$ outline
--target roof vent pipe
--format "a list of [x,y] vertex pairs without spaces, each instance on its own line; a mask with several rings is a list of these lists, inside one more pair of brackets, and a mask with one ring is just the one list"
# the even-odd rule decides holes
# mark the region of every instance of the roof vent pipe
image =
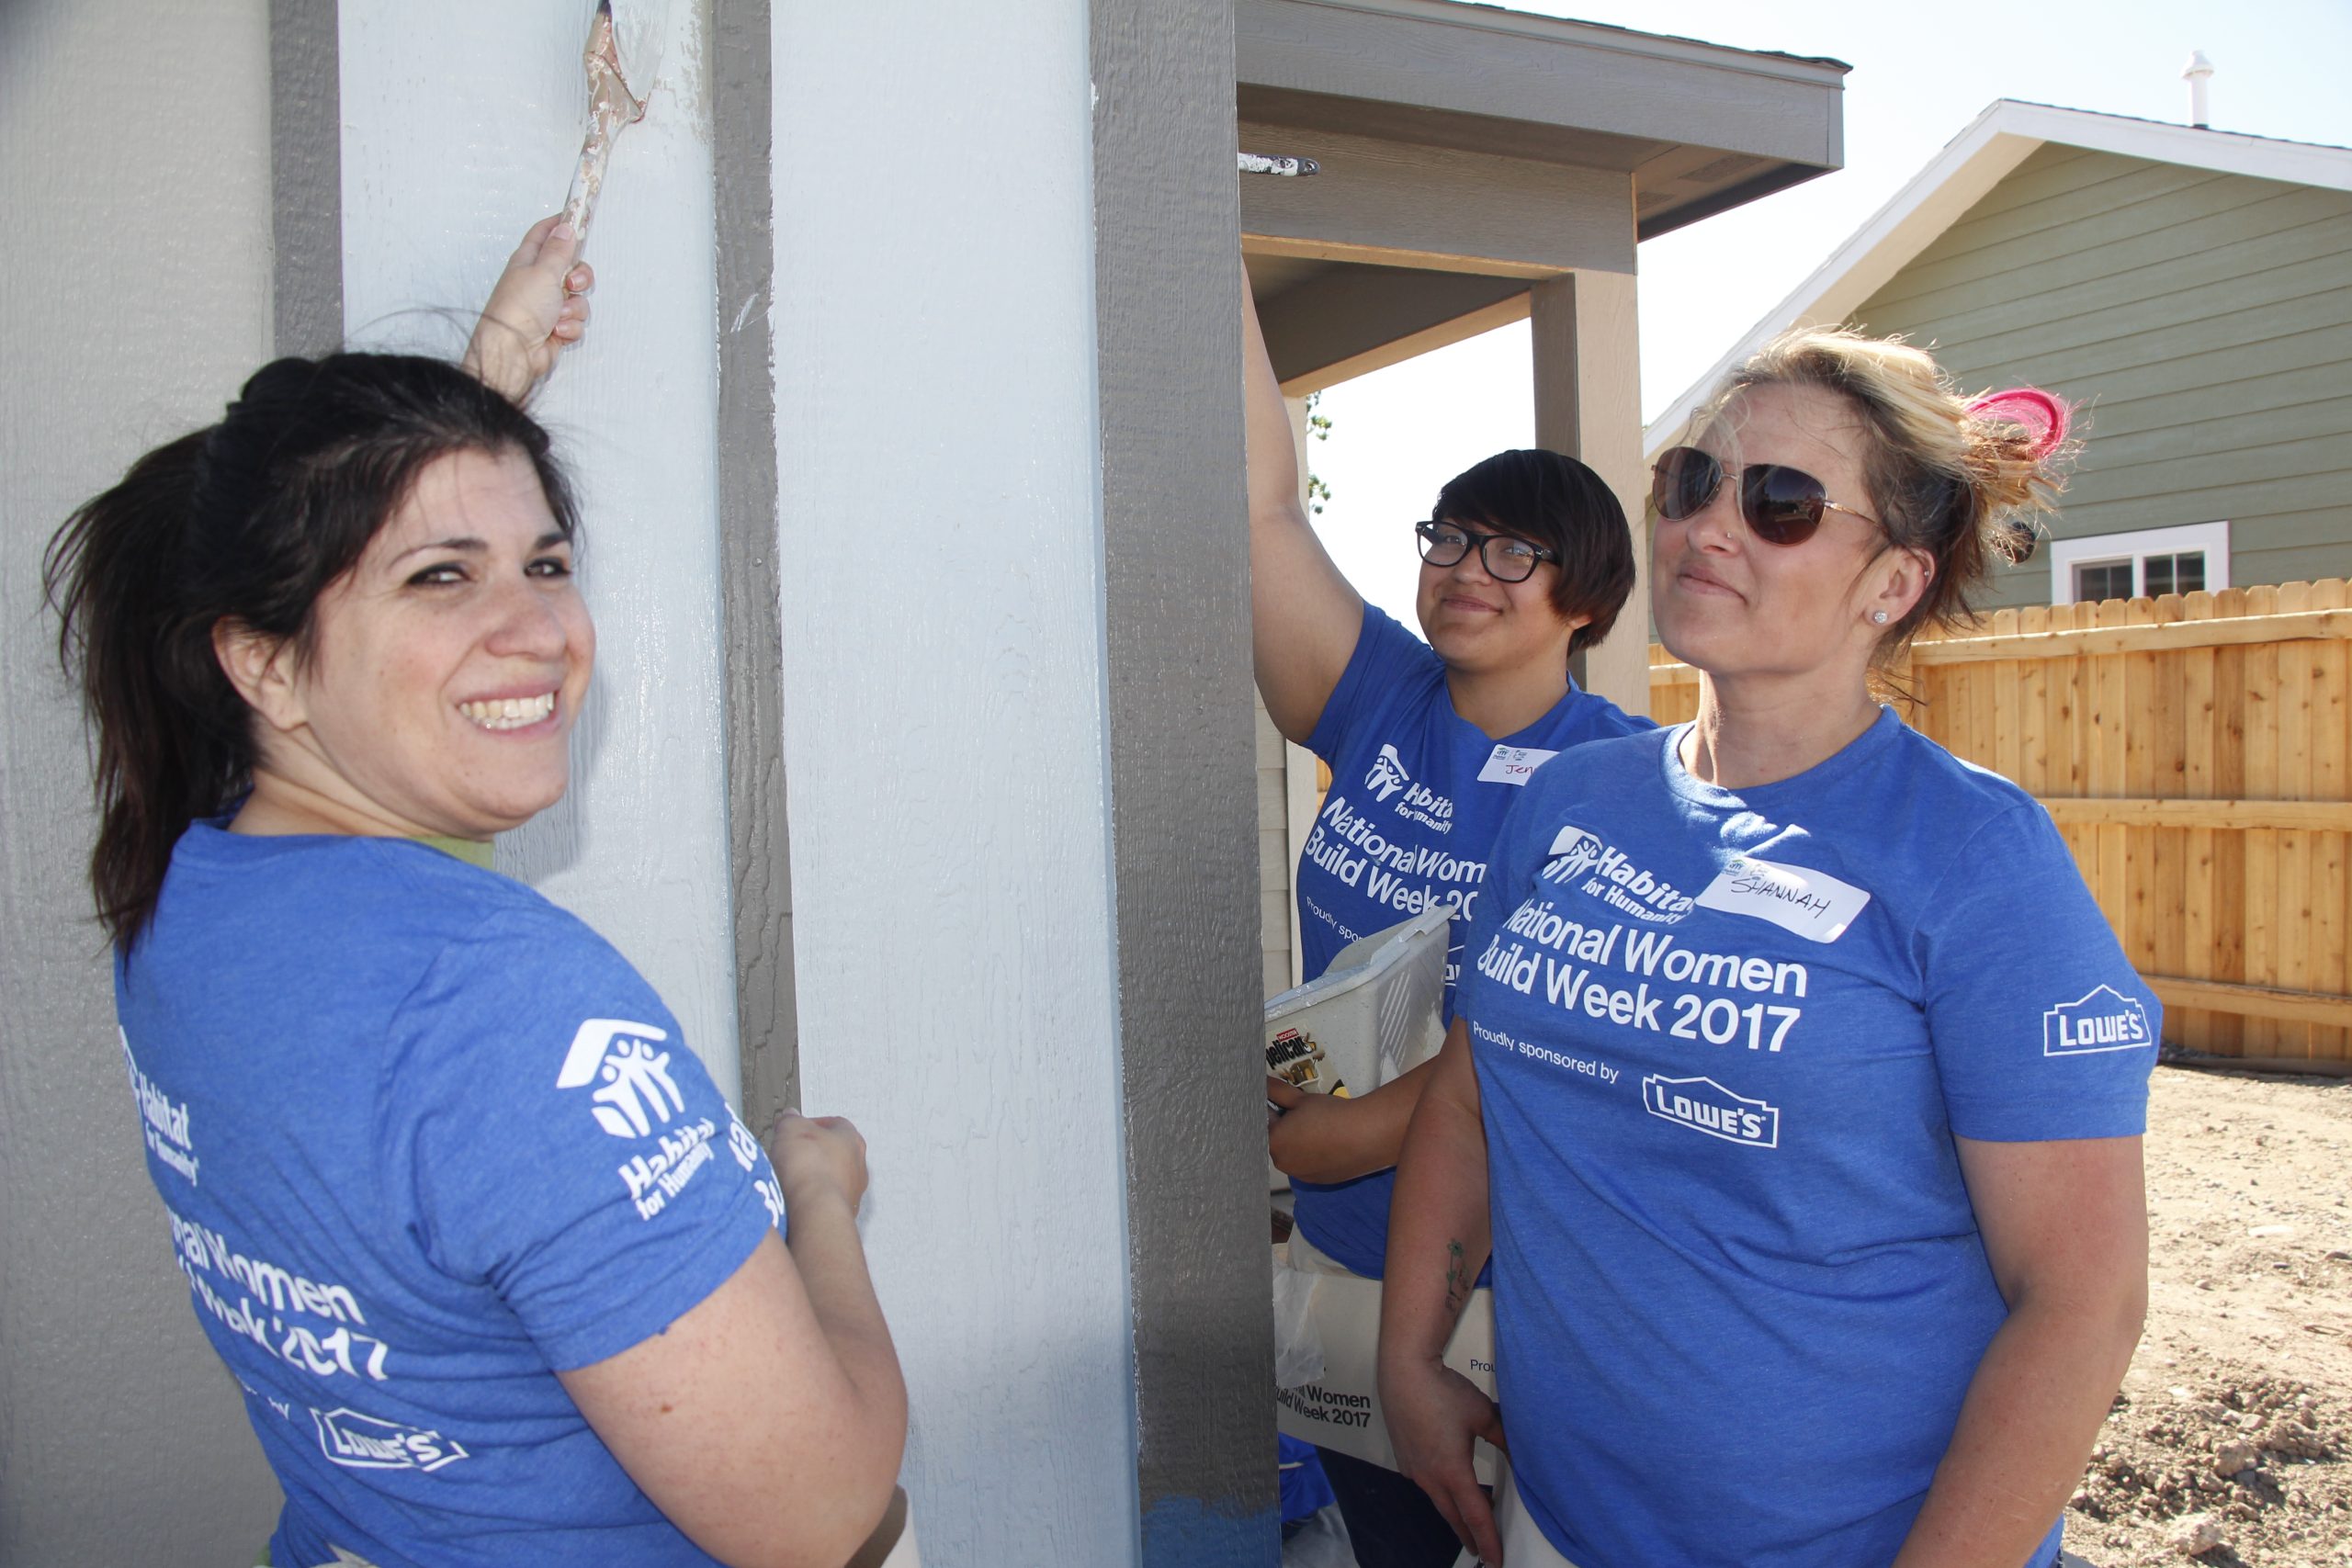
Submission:
[[2182,73],[2183,78],[2189,84],[2190,122],[2193,128],[2205,129],[2210,127],[2209,81],[2213,74],[2215,68],[2200,49],[2193,51]]

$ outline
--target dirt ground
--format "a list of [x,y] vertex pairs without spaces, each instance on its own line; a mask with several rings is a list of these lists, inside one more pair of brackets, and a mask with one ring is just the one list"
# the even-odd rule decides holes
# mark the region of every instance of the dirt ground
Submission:
[[2352,1563],[2352,1079],[2267,1078],[2161,1066],[2154,1077],[2147,1155],[2152,1224],[2151,1300],[2146,1332],[2067,1517],[2067,1546],[2095,1568],[2198,1561],[2215,1568],[2339,1568]]

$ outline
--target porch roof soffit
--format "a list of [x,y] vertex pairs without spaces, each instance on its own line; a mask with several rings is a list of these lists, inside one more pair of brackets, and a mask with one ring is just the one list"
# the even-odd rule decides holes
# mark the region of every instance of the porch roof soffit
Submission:
[[[1841,166],[1843,62],[1756,51],[1450,0],[1238,0],[1235,10],[1238,116],[1244,125],[1515,161],[1630,178],[1636,238],[1650,238]],[[1245,186],[1245,231],[1250,228],[1251,187]]]
[[1526,316],[1532,282],[1575,270],[1633,272],[1636,243],[1837,168],[1842,161],[1842,62],[1747,51],[1448,0],[1237,0],[1237,112],[1244,148],[1317,158],[1324,171],[1312,179],[1244,179],[1240,225],[1272,354],[1287,392],[1314,390]]

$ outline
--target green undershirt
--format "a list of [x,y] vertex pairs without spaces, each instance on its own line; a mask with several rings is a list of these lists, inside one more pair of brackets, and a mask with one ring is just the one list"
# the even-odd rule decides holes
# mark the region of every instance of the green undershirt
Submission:
[[475,840],[442,836],[425,835],[419,837],[418,841],[468,863],[485,870],[492,869],[492,843],[487,840]]

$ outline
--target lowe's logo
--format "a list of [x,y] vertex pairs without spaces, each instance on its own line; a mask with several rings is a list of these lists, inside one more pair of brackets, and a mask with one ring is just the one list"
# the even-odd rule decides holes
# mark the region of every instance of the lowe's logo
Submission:
[[432,1430],[380,1419],[345,1408],[324,1412],[311,1410],[323,1453],[330,1462],[345,1468],[434,1471],[470,1456],[461,1445]]
[[2155,1043],[2143,1005],[2137,999],[2126,997],[2104,983],[2081,998],[2052,1008],[2044,1012],[2044,1056],[2059,1056],[2141,1048]]
[[1709,1077],[1671,1078],[1651,1074],[1642,1081],[1644,1108],[1652,1115],[1724,1141],[1758,1147],[1775,1148],[1778,1144],[1780,1110],[1760,1100],[1738,1095]]

